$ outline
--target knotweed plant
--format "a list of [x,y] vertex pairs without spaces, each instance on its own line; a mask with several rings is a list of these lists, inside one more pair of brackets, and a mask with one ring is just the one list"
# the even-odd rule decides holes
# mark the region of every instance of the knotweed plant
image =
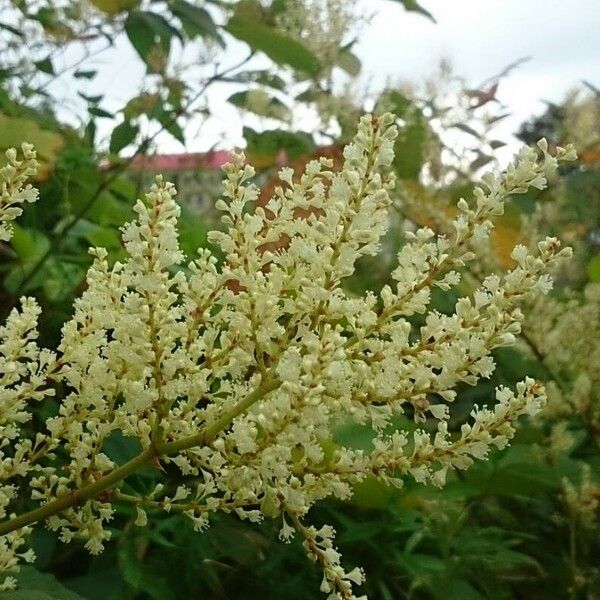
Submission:
[[[265,208],[254,204],[260,192],[250,181],[255,171],[236,153],[225,168],[224,197],[216,203],[226,227],[209,237],[220,249],[219,259],[205,248],[188,264],[178,246],[175,188],[159,177],[144,200],[135,204],[136,219],[121,230],[128,259],[109,265],[106,249],[94,248],[85,291],[75,303],[73,317],[63,326],[61,342],[55,352],[38,346],[36,324],[40,310],[35,301],[24,297],[0,330],[0,568],[7,589],[20,563],[35,560],[26,542],[34,524],[42,523],[66,542],[81,537],[90,553],[100,553],[107,540],[115,502],[130,502],[136,509],[138,527],[160,511],[183,514],[201,532],[209,526],[211,514],[221,510],[255,522],[268,518],[280,519],[282,539],[301,536],[308,557],[323,570],[322,590],[332,598],[354,598],[353,587],[364,580],[362,569],[344,570],[331,527],[308,524],[307,514],[314,503],[328,497],[349,499],[354,485],[368,477],[399,487],[406,477],[442,487],[450,470],[463,469],[509,442],[519,415],[537,413],[545,402],[543,387],[528,378],[512,390],[500,387],[488,407],[476,407],[456,432],[447,425],[457,385],[489,377],[494,368],[491,349],[515,343],[522,317],[519,302],[552,287],[547,268],[567,253],[553,237],[541,242],[534,256],[523,247],[514,248],[514,269],[488,277],[472,296],[459,299],[451,315],[428,309],[433,285],[446,290],[460,282],[462,267],[474,258],[471,242],[485,240],[509,195],[544,186],[559,161],[575,157],[570,147],[551,157],[542,141],[537,149],[524,149],[502,177],[485,176],[471,203],[461,199],[451,236],[437,236],[427,227],[414,232],[398,253],[393,286],[355,298],[341,287],[361,256],[376,254],[386,225],[394,179],[389,170],[397,132],[392,115],[362,117],[354,141],[345,148],[343,168],[333,173],[328,159],[312,161],[301,176],[282,168],[279,186]],[[24,181],[36,169],[32,149],[24,145],[22,160],[11,150],[1,176],[3,223],[17,216],[19,203],[35,199],[35,191]],[[335,425],[350,421],[372,428],[372,449],[367,451],[341,445],[333,438]],[[105,452],[106,441],[115,431],[138,442],[140,450],[131,460],[117,465]],[[128,478],[146,465],[165,481],[151,490],[122,491]],[[54,394],[62,389],[58,413],[35,430],[31,408]],[[395,429],[392,418],[404,413],[422,424],[414,433]],[[409,318],[424,314],[424,324],[416,329]],[[16,514],[25,493],[30,510]]]

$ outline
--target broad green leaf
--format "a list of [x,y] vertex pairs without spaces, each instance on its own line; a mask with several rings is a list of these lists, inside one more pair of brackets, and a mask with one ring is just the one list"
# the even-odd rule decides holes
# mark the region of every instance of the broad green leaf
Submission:
[[286,87],[286,82],[279,76],[267,70],[250,70],[238,73],[235,75],[224,79],[224,81],[246,83],[255,83],[283,91]]
[[338,56],[337,61],[337,65],[347,73],[353,77],[357,77],[360,73],[361,69],[361,62],[359,58],[353,53],[349,49],[341,51]]
[[377,112],[392,112],[397,118],[404,118],[408,110],[413,106],[413,102],[399,91],[392,89],[385,89],[380,96],[377,102]]
[[87,218],[97,224],[118,227],[132,218],[132,214],[133,198],[128,201],[117,199],[118,194],[112,193],[103,193],[93,205],[87,213]]
[[76,289],[84,279],[86,271],[85,267],[81,265],[66,261],[61,257],[48,263],[47,273],[43,283],[43,288],[45,296],[52,302],[60,302],[68,299],[75,294]]
[[139,129],[138,126],[128,121],[124,121],[113,129],[111,136],[109,148],[110,152],[117,155],[121,150],[134,141]]
[[173,36],[180,37],[179,32],[161,15],[147,11],[134,11],[129,14],[125,22],[125,31],[130,41],[151,72],[159,72],[163,70],[168,59],[171,43]]
[[400,128],[398,137],[395,144],[395,156],[393,164],[396,173],[400,178],[416,180],[421,172],[425,159],[425,149],[427,140],[428,126],[426,119],[419,110],[415,110],[407,116],[407,124]]
[[180,19],[182,27],[186,34],[191,38],[198,36],[209,38],[219,42],[221,46],[225,45],[211,16],[205,9],[194,5],[184,0],[175,0],[170,4],[170,8],[173,14]]
[[100,10],[111,16],[113,16],[125,11],[131,10],[135,8],[139,5],[141,0],[90,0],[93,5]]
[[51,59],[48,57],[44,59],[34,63],[37,68],[41,71],[47,74],[54,75],[54,68]]
[[[0,151],[3,155],[5,150],[11,147],[20,147],[24,141],[33,144],[37,152],[40,165],[38,169],[38,179],[45,179],[54,166],[57,156],[65,144],[63,138],[59,133],[41,128],[35,120],[6,116],[0,112]],[[3,163],[3,157],[0,157],[0,163]]]
[[25,262],[30,261],[35,261],[45,253],[50,248],[50,240],[41,232],[34,229],[26,229],[14,223],[13,228],[13,236],[11,241],[11,245],[21,260]]
[[3,600],[84,600],[82,597],[65,587],[55,579],[53,575],[39,572],[33,567],[26,566],[22,568],[17,578],[19,588],[17,590],[1,593],[0,598]]
[[280,100],[276,97],[267,93],[264,89],[254,89],[235,93],[228,98],[228,101],[235,106],[250,111],[257,115],[280,120],[285,121],[289,119],[291,115],[289,108]]
[[168,132],[176,139],[183,144],[185,143],[185,138],[184,133],[181,127],[177,122],[176,118],[176,114],[172,114],[164,111],[160,111],[156,116],[157,119],[167,132]]
[[321,67],[318,57],[304,45],[267,24],[260,19],[261,11],[260,5],[251,0],[244,0],[238,4],[236,11],[225,27],[228,32],[238,39],[245,42],[254,50],[263,52],[276,63],[290,66],[300,71],[315,75],[320,71]]
[[286,155],[286,160],[294,160],[311,153],[315,150],[315,146],[314,141],[311,135],[305,132],[292,132],[279,129],[258,132],[246,126],[243,130],[243,135],[246,141],[246,151],[250,159],[254,165],[272,164],[280,152],[284,151]]
[[118,230],[113,227],[99,225],[90,221],[82,220],[78,225],[84,221],[84,226],[80,231],[81,235],[94,247],[102,247],[109,250],[121,247],[121,239]]
[[207,228],[205,224],[199,216],[191,211],[185,204],[183,204],[179,230],[179,240],[181,249],[187,257],[191,258],[196,255],[198,248],[206,246],[207,232]]
[[587,271],[590,281],[595,282],[600,282],[600,254],[591,259],[587,266]]

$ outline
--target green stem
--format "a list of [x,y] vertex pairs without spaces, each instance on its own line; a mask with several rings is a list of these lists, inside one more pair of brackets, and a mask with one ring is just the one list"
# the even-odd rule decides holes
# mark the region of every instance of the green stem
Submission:
[[270,379],[266,378],[257,388],[210,425],[205,428],[196,434],[172,442],[164,443],[157,445],[157,450],[160,455],[169,454],[174,454],[193,447],[197,446],[210,444],[218,434],[222,431],[238,416],[244,412],[256,402],[270,392],[275,390],[281,383],[278,379]]
[[0,536],[42,520],[95,497],[104,491],[112,487],[136,471],[158,455],[153,447],[149,447],[129,461],[95,482],[63,496],[36,509],[0,523]]
[[266,378],[258,387],[211,424],[204,428],[196,434],[174,441],[152,445],[132,459],[93,483],[83,487],[43,505],[38,508],[0,523],[0,536],[5,535],[13,531],[37,522],[94,498],[103,492],[113,487],[148,463],[161,456],[172,455],[197,446],[210,444],[219,433],[228,427],[233,420],[270,392],[275,390],[281,384],[277,378],[270,379]]

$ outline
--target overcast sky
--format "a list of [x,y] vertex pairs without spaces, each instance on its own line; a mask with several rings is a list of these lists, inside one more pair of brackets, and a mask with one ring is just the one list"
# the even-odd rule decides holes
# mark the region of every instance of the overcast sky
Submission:
[[[436,18],[437,24],[415,13],[407,13],[398,2],[387,0],[358,0],[359,7],[375,17],[363,30],[356,51],[362,61],[364,77],[371,89],[382,86],[386,80],[422,80],[433,73],[441,58],[450,58],[456,72],[474,86],[498,73],[509,64],[522,57],[531,58],[501,82],[497,96],[513,115],[502,126],[505,134],[514,131],[523,120],[544,110],[543,100],[560,101],[569,89],[586,80],[600,87],[600,0],[419,0]],[[213,146],[228,147],[242,144],[240,118],[235,108],[226,105],[225,100],[234,90],[227,86],[216,86],[210,95],[216,118],[199,133],[194,125],[186,130],[186,148],[167,135],[159,137],[159,149],[164,152],[203,151]],[[100,72],[88,92],[107,92],[107,108],[120,109],[123,101],[133,94],[143,75],[143,68],[126,40],[121,40],[114,52],[99,57]],[[245,53],[244,45],[233,43],[231,53],[232,62]]]
[[585,79],[600,87],[600,0],[422,0],[421,4],[435,16],[437,25],[413,13],[405,14],[397,4],[388,0],[361,0],[361,5],[376,13],[371,26],[364,32],[358,51],[363,61],[365,71],[381,78],[388,76],[402,76],[412,79],[422,78],[432,71],[441,57],[447,57],[452,61],[458,74],[465,76],[474,85],[496,74],[509,64],[522,57],[531,57],[500,84],[498,98],[514,112],[513,122],[518,122],[544,109],[543,100],[559,101],[569,89]]

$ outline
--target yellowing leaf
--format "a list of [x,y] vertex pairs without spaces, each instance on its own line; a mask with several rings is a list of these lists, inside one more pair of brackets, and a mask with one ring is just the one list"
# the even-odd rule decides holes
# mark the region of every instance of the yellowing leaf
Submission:
[[140,4],[140,0],[91,0],[91,2],[95,7],[109,15],[113,16],[122,12],[136,8]]
[[37,152],[40,165],[37,174],[37,181],[45,180],[54,166],[58,154],[64,145],[63,137],[57,132],[42,129],[36,121],[28,119],[8,116],[0,113],[0,150],[3,154],[5,150],[11,147],[20,147],[23,142],[27,142],[33,144]]

